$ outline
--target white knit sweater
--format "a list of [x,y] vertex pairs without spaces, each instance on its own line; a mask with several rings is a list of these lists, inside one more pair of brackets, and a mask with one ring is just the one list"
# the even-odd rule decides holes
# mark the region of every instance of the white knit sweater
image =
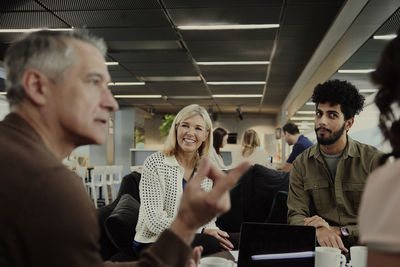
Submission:
[[[178,162],[174,156],[170,157],[164,156],[160,151],[151,155],[145,160],[139,187],[140,198],[141,202],[136,230],[135,241],[142,243],[150,243],[155,242],[163,230],[169,227],[177,214],[183,191],[182,184],[184,169]],[[206,191],[210,191],[213,184],[211,179],[205,178],[200,186]],[[202,228],[219,229],[215,224],[215,218],[210,222],[198,230],[200,233]]]

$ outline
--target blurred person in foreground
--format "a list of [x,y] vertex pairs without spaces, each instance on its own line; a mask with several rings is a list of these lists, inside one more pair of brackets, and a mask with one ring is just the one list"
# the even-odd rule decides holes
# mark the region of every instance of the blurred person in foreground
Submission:
[[233,167],[237,166],[244,161],[249,161],[252,165],[259,164],[265,166],[268,160],[268,156],[265,150],[260,147],[261,146],[260,139],[258,134],[255,130],[251,129],[247,129],[244,133],[242,138],[241,149],[239,150],[232,151],[232,165]]
[[386,155],[382,160],[382,166],[376,170],[369,176],[361,203],[358,221],[360,230],[360,242],[368,246],[368,267],[376,267],[380,266],[391,267],[395,267],[400,266],[400,217],[398,210],[400,203],[400,112],[399,106],[400,102],[400,28],[397,33],[397,37],[391,41],[386,47],[382,55],[379,63],[375,71],[371,73],[372,81],[378,86],[379,90],[375,98],[375,103],[380,111],[379,126],[385,139],[391,142],[392,152]]
[[[147,157],[144,163],[139,189],[141,202],[136,230],[134,246],[136,251],[140,251],[156,241],[162,232],[169,227],[176,216],[178,206],[187,183],[191,180],[198,168],[201,158],[208,158],[213,143],[212,123],[208,113],[204,108],[196,104],[192,104],[181,109],[176,116],[173,122],[163,150]],[[223,249],[230,250],[234,247],[229,238],[228,233],[219,229],[215,223],[216,218],[198,228],[192,246],[202,245],[204,249],[204,254],[217,253]],[[202,190],[210,191],[213,186],[213,180],[205,178],[201,184]]]
[[221,170],[225,170],[229,168],[224,164],[224,163],[220,149],[224,147],[227,143],[228,136],[228,132],[225,129],[221,128],[216,128],[213,132],[213,146],[211,149],[210,156],[210,160],[215,166]]
[[[6,83],[7,97],[12,111],[0,124],[0,167],[2,171],[0,179],[0,266],[24,267],[29,266],[60,267],[83,266],[187,266],[195,266],[200,256],[201,248],[194,250],[195,260],[191,260],[192,250],[189,245],[193,238],[196,229],[229,208],[229,197],[226,191],[234,184],[247,166],[243,165],[228,174],[223,174],[212,166],[207,160],[203,161],[191,183],[189,183],[174,221],[154,245],[143,253],[140,261],[122,263],[102,262],[99,250],[99,229],[96,210],[84,188],[79,177],[62,165],[61,160],[69,154],[77,146],[89,144],[100,144],[105,141],[106,129],[109,114],[117,110],[118,105],[107,86],[110,81],[110,76],[106,66],[104,56],[106,49],[104,41],[89,35],[84,31],[74,31],[68,32],[41,31],[29,34],[9,47],[5,57]],[[209,193],[199,189],[204,176],[213,179],[214,187]]]
[[282,129],[284,133],[285,140],[288,144],[289,146],[293,145],[292,151],[284,165],[280,168],[277,170],[288,171],[291,169],[293,161],[295,160],[298,155],[299,155],[305,150],[313,145],[313,144],[308,138],[303,135],[300,135],[300,132],[297,126],[293,123],[289,122],[284,125]]
[[383,153],[371,146],[353,140],[347,133],[354,123],[355,117],[363,108],[364,98],[350,82],[337,80],[330,80],[315,87],[312,97],[313,102],[316,103],[315,128],[318,143],[309,148],[299,155],[293,163],[290,173],[290,181],[288,199],[288,220],[289,224],[315,226],[318,245],[338,248],[347,253],[349,247],[358,244],[358,231],[357,218],[359,205],[367,176],[379,165],[379,161]]

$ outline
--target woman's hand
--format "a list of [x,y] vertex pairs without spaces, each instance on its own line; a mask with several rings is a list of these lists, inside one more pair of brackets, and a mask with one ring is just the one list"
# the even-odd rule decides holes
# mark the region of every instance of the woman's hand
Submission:
[[187,267],[197,267],[199,265],[201,256],[203,249],[203,247],[201,246],[196,246],[193,250],[193,258],[190,259],[186,266]]
[[204,229],[204,232],[202,233],[207,234],[213,236],[220,242],[221,247],[225,250],[232,250],[234,247],[232,243],[228,240],[229,236],[227,232],[217,229]]

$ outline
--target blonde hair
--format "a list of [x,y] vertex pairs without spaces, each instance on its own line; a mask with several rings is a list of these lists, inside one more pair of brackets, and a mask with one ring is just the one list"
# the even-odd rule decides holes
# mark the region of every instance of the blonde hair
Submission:
[[242,155],[243,157],[247,157],[250,156],[253,152],[255,148],[260,146],[260,140],[256,131],[252,129],[249,129],[245,131],[245,132],[242,139]]
[[205,134],[207,135],[205,140],[199,148],[198,151],[195,166],[202,157],[208,157],[213,140],[211,132],[212,127],[212,123],[209,115],[207,111],[202,107],[196,104],[192,104],[185,107],[179,111],[175,118],[173,122],[165,143],[164,148],[162,152],[165,156],[176,156],[178,151],[177,142],[177,126],[184,120],[188,118],[196,115],[200,115],[204,120],[207,133]]

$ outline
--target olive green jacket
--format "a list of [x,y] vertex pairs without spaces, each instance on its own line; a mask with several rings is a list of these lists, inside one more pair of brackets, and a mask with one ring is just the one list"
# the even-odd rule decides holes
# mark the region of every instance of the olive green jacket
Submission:
[[336,176],[333,178],[317,144],[309,148],[299,155],[293,163],[290,175],[290,184],[287,204],[288,206],[288,224],[304,225],[304,218],[317,215],[323,218],[332,226],[348,227],[350,233],[349,237],[344,238],[345,243],[351,246],[358,242],[358,235],[357,218],[359,206],[366,179],[371,172],[379,165],[379,160],[383,153],[371,146],[355,141],[348,136],[348,140],[347,145],[341,158],[338,163],[337,167]]

